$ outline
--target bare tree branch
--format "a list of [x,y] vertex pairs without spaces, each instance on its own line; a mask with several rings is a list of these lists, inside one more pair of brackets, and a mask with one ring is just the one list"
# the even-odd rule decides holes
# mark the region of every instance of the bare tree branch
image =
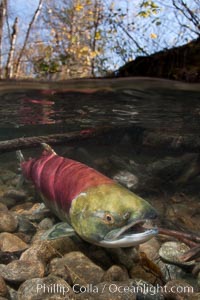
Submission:
[[26,47],[31,31],[33,25],[40,13],[41,12],[43,0],[40,0],[37,8],[34,14],[30,23],[29,22],[28,30],[27,30],[24,42],[18,57],[16,64],[15,73],[15,77],[17,77],[19,72],[21,59],[24,53],[24,51]]
[[[182,13],[185,17],[187,19],[195,26],[196,30],[191,28],[189,29],[198,35],[200,35],[200,20],[190,9],[184,2],[185,1],[180,0],[181,3],[179,4],[183,7],[178,6],[177,2],[174,0],[172,0],[172,2],[175,8]],[[185,24],[180,23],[181,25],[187,28],[187,25]]]
[[6,78],[12,78],[13,76],[13,71],[14,65],[13,60],[15,48],[16,40],[18,29],[18,18],[16,17],[13,25],[13,29],[11,37],[11,43],[9,52],[6,67]]
[[122,25],[123,24],[117,24],[124,32],[134,43],[137,47],[138,49],[139,50],[143,53],[148,56],[150,54],[144,50],[144,48],[139,45],[139,44],[131,35]]

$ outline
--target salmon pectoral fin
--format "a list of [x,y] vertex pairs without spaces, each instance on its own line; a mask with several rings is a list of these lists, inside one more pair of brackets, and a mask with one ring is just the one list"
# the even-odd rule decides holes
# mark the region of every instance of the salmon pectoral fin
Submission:
[[60,222],[62,223],[58,223],[44,233],[41,238],[43,240],[51,240],[56,239],[62,237],[67,237],[76,235],[74,230],[69,224],[65,222]]

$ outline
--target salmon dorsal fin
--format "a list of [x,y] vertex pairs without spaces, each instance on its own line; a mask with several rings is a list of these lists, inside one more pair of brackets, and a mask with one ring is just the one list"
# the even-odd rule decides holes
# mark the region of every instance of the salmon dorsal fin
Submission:
[[51,147],[51,146],[45,143],[41,143],[42,146],[44,150],[43,153],[43,155],[53,154],[56,155],[56,153]]

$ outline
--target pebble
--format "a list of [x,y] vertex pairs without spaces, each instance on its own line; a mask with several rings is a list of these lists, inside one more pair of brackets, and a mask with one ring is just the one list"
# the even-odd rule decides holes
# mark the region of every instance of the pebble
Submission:
[[9,209],[15,205],[16,205],[17,200],[12,198],[7,197],[3,195],[4,196],[0,197],[0,203],[1,203],[7,206]]
[[179,266],[166,263],[164,263],[161,259],[158,263],[158,265],[162,273],[164,278],[165,278],[166,282],[173,279],[181,279],[183,277],[184,273],[184,272]]
[[15,252],[11,252],[5,251],[7,252],[0,251],[0,264],[7,264],[15,260],[19,259],[20,256],[22,252],[20,251]]
[[8,293],[8,289],[4,280],[2,276],[0,276],[0,296],[6,296]]
[[[107,269],[113,265],[113,261],[111,256],[110,258],[109,255],[105,248],[96,246],[94,245],[89,245],[87,244],[85,248],[87,249],[81,249],[83,253],[87,255],[94,263],[96,263],[104,269]],[[79,243],[80,245],[80,242]]]
[[160,284],[160,280],[159,276],[155,276],[157,275],[148,270],[146,270],[139,264],[135,264],[137,265],[133,266],[129,272],[130,276],[132,279],[139,278],[143,280],[148,282],[149,283],[154,284],[155,282],[159,282]]
[[123,267],[121,267],[117,265],[113,265],[106,271],[102,279],[104,281],[110,282],[113,281],[125,281],[129,279],[129,276],[127,270]]
[[31,246],[30,247],[30,248],[23,252],[20,258],[20,260],[28,260],[30,256],[35,261],[39,260],[46,264],[48,262],[55,257],[64,255],[65,254],[69,252],[77,250],[77,246],[75,244],[70,238],[66,237],[64,238],[46,241],[44,240],[35,240]]
[[136,176],[128,171],[127,171],[121,170],[123,171],[120,171],[112,178],[116,181],[120,183],[130,189],[136,189],[138,185],[138,180],[137,176]]
[[190,295],[188,299],[189,300],[199,300],[200,298],[200,293],[193,293],[195,294]]
[[39,228],[45,230],[46,230],[50,229],[53,225],[53,223],[52,219],[48,218],[44,218],[39,224]]
[[10,189],[11,190],[7,190],[4,194],[3,196],[8,198],[13,199],[17,201],[23,201],[25,200],[27,196],[25,191],[24,190]]
[[159,251],[159,254],[162,259],[167,262],[181,266],[185,266],[192,265],[195,263],[194,261],[186,262],[180,260],[179,257],[189,250],[191,249],[184,243],[169,241],[171,242],[166,242],[163,244],[162,245]]
[[139,252],[144,252],[148,258],[149,259],[152,261],[157,261],[157,260],[159,257],[158,252],[160,248],[160,244],[156,238],[153,238],[148,241],[144,243],[139,245]]
[[22,254],[20,258],[21,261],[26,261],[30,259],[31,257],[31,260],[36,262],[39,261],[45,264],[47,263],[53,258],[59,255],[58,251],[53,247],[51,245],[49,241],[37,241],[25,251]]
[[16,231],[15,236],[19,238],[26,243],[29,244],[31,243],[32,235],[28,233],[26,234],[22,232],[17,232]]
[[48,273],[52,275],[57,276],[63,279],[69,283],[71,285],[73,285],[72,279],[69,271],[66,266],[63,258],[56,258],[52,259],[49,265]]
[[63,255],[69,253],[73,251],[78,251],[79,249],[78,243],[75,243],[73,239],[69,237],[64,237],[57,239],[49,241],[48,241],[52,247],[56,249],[59,254]]
[[5,232],[2,233],[0,233],[0,237],[1,245],[0,244],[1,251],[7,251],[12,252],[24,250],[29,246],[23,241],[19,238],[13,234]]
[[123,282],[125,281],[120,282],[116,282],[115,281],[111,282],[103,282],[91,287],[86,285],[84,286],[83,284],[82,289],[83,292],[85,286],[86,292],[78,293],[77,298],[79,300],[94,300],[92,299],[99,300],[136,300],[137,296],[132,287],[132,283],[131,281]]
[[18,300],[34,300],[38,299],[45,300],[74,300],[76,299],[71,287],[69,285],[66,281],[61,278],[51,275],[47,276],[49,277],[30,279],[21,284],[18,291]]
[[49,212],[51,211],[45,207],[44,203],[38,203],[28,202],[24,202],[26,203],[19,204],[11,208],[11,211],[15,212],[17,214],[26,216],[30,221],[35,222],[39,222],[50,215],[53,215]]
[[0,232],[15,232],[18,226],[18,221],[16,217],[11,212],[7,211],[0,211]]
[[5,183],[10,180],[12,180],[16,178],[16,173],[13,172],[9,170],[3,169],[2,173],[1,174],[1,179],[3,183]]
[[12,211],[16,213],[21,215],[22,213],[22,215],[25,214],[31,214],[34,209],[34,205],[38,206],[38,202],[37,204],[32,202],[23,202],[25,203],[18,204],[12,207],[11,210]]
[[[94,300],[92,299],[101,300],[137,300],[164,300],[164,296],[160,293],[156,293],[152,295],[149,291],[154,290],[155,290],[153,286],[153,285],[141,280],[134,280],[130,279],[126,281],[121,281],[103,282],[93,286],[93,289],[89,287],[89,288],[85,293],[81,293],[77,295],[77,299],[80,300]],[[143,294],[140,292],[144,290]]]
[[[164,287],[164,294],[167,299],[179,300],[180,299],[191,299],[190,297],[194,294],[194,288],[184,280],[170,280],[172,281],[168,281]],[[184,297],[184,298],[180,298],[180,297]],[[185,298],[187,297],[189,297],[189,298]]]
[[71,278],[73,283],[75,282],[79,284],[96,284],[100,282],[101,281],[104,274],[105,273],[103,269],[95,264],[86,256],[82,253],[78,251],[74,251],[64,255],[64,257],[59,259],[63,262],[63,265],[65,265],[66,269],[69,273],[70,278]]
[[22,282],[28,279],[32,278],[43,277],[45,271],[44,266],[41,262],[29,260],[29,261],[28,261],[17,260],[13,261],[7,265],[0,264],[0,273],[2,277],[6,280],[14,282]]
[[18,231],[21,232],[30,234],[34,234],[36,231],[36,225],[35,227],[31,221],[30,223],[30,221],[27,217],[22,215],[18,215],[17,217],[18,221]]
[[139,260],[138,251],[135,247],[131,247],[129,248],[107,248],[106,251],[112,256],[112,260],[118,264],[120,264],[126,267],[128,270],[136,264],[134,263],[138,263]]
[[17,291],[13,288],[9,286],[8,285],[9,296],[9,300],[18,300],[18,298]]
[[4,203],[0,202],[0,211],[7,212],[8,212],[8,208]]

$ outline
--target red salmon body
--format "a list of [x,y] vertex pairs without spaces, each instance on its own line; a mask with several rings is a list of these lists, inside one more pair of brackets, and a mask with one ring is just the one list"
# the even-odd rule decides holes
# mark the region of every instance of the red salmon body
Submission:
[[51,207],[57,206],[68,214],[73,200],[82,193],[91,187],[94,187],[103,184],[110,184],[114,182],[113,180],[107,177],[95,170],[79,162],[59,156],[54,153],[49,153],[48,151],[44,151],[41,157],[28,160],[21,163],[21,166],[23,174],[27,179],[32,181],[36,187],[43,195],[46,199],[47,204]]
[[116,182],[95,170],[79,162],[66,158],[57,155],[49,145],[42,143],[42,145],[45,150],[39,158],[35,158],[25,161],[21,151],[17,151],[17,156],[20,162],[21,168],[24,175],[27,179],[32,181],[37,189],[42,195],[45,203],[58,217],[62,222],[56,224],[43,235],[41,239],[52,239],[69,236],[76,234],[84,240],[99,246],[111,248],[135,246],[148,240],[158,233],[157,227],[149,228],[142,227],[146,220],[155,218],[157,214],[153,207],[145,200],[128,190]]

